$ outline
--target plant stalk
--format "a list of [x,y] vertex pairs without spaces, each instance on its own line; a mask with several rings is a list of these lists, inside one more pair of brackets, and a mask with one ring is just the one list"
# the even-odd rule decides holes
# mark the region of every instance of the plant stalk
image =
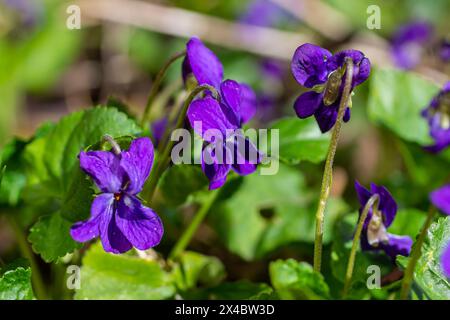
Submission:
[[189,244],[192,238],[200,225],[205,218],[211,207],[217,198],[220,189],[211,191],[210,192],[209,196],[200,208],[192,220],[187,228],[179,239],[174,246],[172,250],[169,255],[169,259],[173,260],[179,256],[186,248]]
[[343,292],[342,296],[344,299],[347,295],[351,285],[351,281],[353,273],[355,261],[356,253],[360,239],[363,227],[369,211],[372,207],[377,208],[379,203],[379,195],[374,193],[369,199],[365,205],[359,219],[353,240],[352,246],[348,261]]
[[141,122],[141,126],[144,127],[148,119],[150,113],[151,107],[156,97],[163,79],[169,67],[177,60],[182,57],[186,56],[186,52],[185,50],[175,54],[171,57],[169,59],[163,66],[158,73],[153,83],[146,105]]
[[315,234],[314,257],[314,270],[320,273],[322,256],[323,237],[324,213],[332,184],[333,164],[339,139],[344,113],[349,101],[353,75],[353,61],[350,59],[346,59],[345,63],[346,69],[346,74],[345,83],[339,107],[337,119],[333,129],[324,170],[318,207],[316,213],[316,227]]
[[[157,164],[155,171],[146,187],[146,192],[147,194],[146,199],[150,202],[152,199],[158,182],[161,176],[165,169],[170,163],[170,159],[171,151],[176,141],[169,140],[166,144],[163,152],[159,158]],[[214,97],[219,98],[219,95],[216,89],[209,85],[205,84],[195,88],[189,95],[185,101],[181,110],[180,110],[174,130],[182,128],[185,120],[188,109],[190,105],[197,95],[206,90],[213,92]]]
[[414,271],[417,263],[422,253],[422,247],[426,237],[429,228],[433,220],[436,210],[434,206],[431,206],[428,213],[427,218],[424,224],[416,242],[412,249],[410,256],[409,262],[405,270],[401,288],[400,295],[400,300],[407,300],[410,289],[413,281],[414,275]]
[[10,224],[15,234],[19,249],[23,257],[25,257],[29,262],[31,267],[32,273],[31,278],[33,286],[34,292],[36,294],[36,298],[40,300],[44,300],[48,299],[46,292],[46,290],[38,264],[26,238],[21,228],[15,218],[8,214]]

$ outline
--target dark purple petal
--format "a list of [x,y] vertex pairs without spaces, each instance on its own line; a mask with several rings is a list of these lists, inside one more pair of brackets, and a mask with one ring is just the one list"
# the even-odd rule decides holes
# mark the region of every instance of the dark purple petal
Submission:
[[391,225],[395,217],[397,210],[397,205],[394,199],[387,189],[383,186],[378,186],[372,183],[371,186],[371,190],[372,194],[378,194],[380,198],[379,203],[378,209],[383,213],[384,219],[384,224],[387,228]]
[[401,68],[406,69],[410,69],[415,67],[420,62],[424,48],[431,39],[433,33],[433,29],[432,25],[426,22],[419,21],[404,25],[399,28],[394,35],[392,42],[392,54],[396,65]]
[[247,138],[241,135],[236,135],[234,141],[233,147],[234,149],[233,154],[234,156],[232,168],[235,172],[242,176],[250,174],[256,171],[258,165],[261,161],[262,156],[254,144]]
[[[236,124],[229,121],[222,108],[219,104],[213,97],[207,96],[207,97],[193,101],[190,106],[188,110],[187,116],[191,126],[195,130],[197,134],[202,135],[208,130],[213,129],[219,130],[225,135],[227,129],[237,129]],[[201,127],[201,131],[195,124],[195,122],[200,122],[202,126]]]
[[329,51],[313,44],[306,43],[297,48],[292,59],[291,70],[294,77],[298,83],[306,87],[310,88],[316,85],[325,83],[328,77],[327,64],[327,60],[332,56]]
[[432,204],[445,214],[450,215],[450,184],[448,184],[430,193],[430,199],[432,203]]
[[[215,149],[213,145],[210,145],[203,149],[201,163],[203,171],[210,182],[209,185],[209,189],[213,190],[221,187],[226,181],[229,170],[230,172],[232,160],[230,152],[227,148],[223,148],[222,155],[220,156],[216,155]],[[217,148],[221,148],[218,145]]]
[[348,122],[350,120],[351,116],[351,109],[347,107],[344,114],[343,119],[344,122]]
[[[355,50],[343,50],[333,55],[328,61],[327,68],[330,73],[334,71],[343,66],[346,58],[351,58],[353,62],[354,66],[352,84],[353,87],[365,81],[368,77],[370,73],[370,62],[364,55],[361,51]],[[345,79],[345,76],[342,78]]]
[[240,125],[241,120],[240,116],[241,96],[241,87],[236,81],[232,80],[226,80],[220,84],[220,88],[222,103],[221,107],[228,119],[230,123],[232,123],[237,127],[241,126]]
[[206,84],[219,88],[219,86],[223,78],[223,67],[218,57],[197,38],[194,37],[189,40],[186,46],[187,50],[186,59],[183,65],[183,72],[185,75],[190,72],[193,73],[199,85]]
[[164,231],[162,222],[158,215],[151,209],[142,205],[138,199],[132,196],[124,196],[118,201],[116,221],[118,227],[131,244],[138,249],[145,250],[158,245],[162,238]]
[[391,259],[395,261],[397,255],[408,256],[409,256],[413,242],[413,240],[408,236],[399,236],[391,234],[388,234],[389,239],[389,243],[385,244],[386,243],[381,243],[380,246]]
[[312,116],[317,110],[322,101],[323,95],[322,93],[318,93],[314,91],[309,91],[300,95],[296,100],[294,104],[294,108],[296,113],[299,118],[303,119]]
[[355,179],[355,184],[354,184],[357,195],[360,205],[360,207],[364,207],[369,199],[372,195],[372,193],[364,187],[356,180]]
[[338,109],[336,108],[335,104],[330,106],[325,106],[322,102],[314,114],[315,117],[320,129],[322,133],[328,132],[334,125],[336,122],[338,113]]
[[115,203],[106,208],[107,209],[101,216],[99,227],[100,229],[100,236],[103,247],[105,251],[117,254],[126,252],[132,248],[132,244],[128,241],[122,232],[118,227],[116,223],[116,219],[117,209]]
[[441,255],[441,259],[440,259],[443,271],[446,276],[446,277],[450,278],[450,242],[449,244],[446,249],[445,249]]
[[248,85],[244,83],[240,83],[241,93],[241,103],[240,110],[241,124],[244,124],[248,122],[255,115],[257,108],[257,97],[255,93],[252,88]]
[[116,193],[120,191],[123,181],[123,172],[120,166],[120,158],[113,153],[108,151],[91,151],[87,152],[81,152],[79,155],[80,167],[85,172],[93,179],[95,183],[102,192]]
[[150,173],[152,167],[154,155],[154,147],[149,137],[144,137],[133,140],[128,151],[121,152],[121,157],[120,166],[127,175],[127,185],[125,190],[130,194],[136,194],[141,192],[143,186]]
[[114,198],[113,194],[104,193],[100,195],[95,198],[92,204],[91,209],[91,215],[89,220],[75,223],[72,227],[70,231],[71,236],[75,241],[80,242],[85,242],[93,239],[99,236],[100,232],[99,225],[104,214],[108,215],[107,214],[112,211],[113,204]]

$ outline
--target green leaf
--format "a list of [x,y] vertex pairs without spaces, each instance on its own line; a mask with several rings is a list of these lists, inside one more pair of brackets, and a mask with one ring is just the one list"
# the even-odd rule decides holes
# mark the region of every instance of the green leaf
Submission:
[[190,195],[202,189],[208,185],[208,180],[202,171],[198,166],[181,164],[170,167],[163,175],[159,183],[159,187],[166,201],[166,203],[174,206],[178,206],[186,202],[189,196]]
[[32,245],[34,251],[40,254],[44,261],[51,262],[73,251],[73,250],[81,248],[81,244],[76,242],[71,238],[69,233],[72,223],[69,221],[61,217],[59,213],[54,214],[41,217],[37,223],[33,225],[30,230],[30,234],[28,238]]
[[393,222],[388,231],[393,234],[400,235],[405,235],[410,236],[413,240],[418,235],[426,219],[427,213],[417,209],[412,208],[408,209],[400,209],[397,213]]
[[301,119],[292,117],[279,120],[271,126],[271,130],[275,129],[279,130],[279,157],[281,161],[290,164],[297,164],[302,161],[309,161],[315,163],[323,161],[326,157],[330,141],[330,134],[322,134],[316,122],[313,118]]
[[82,261],[81,276],[81,285],[80,289],[76,291],[75,299],[128,300],[138,299],[142,300],[165,299],[171,298],[175,293],[175,287],[173,283],[171,274],[164,271],[158,262],[146,260],[127,255],[115,255],[104,252],[100,244],[97,243],[88,250]]
[[[436,300],[450,300],[450,281],[443,273],[441,266],[441,255],[448,245],[450,241],[450,217],[446,217],[444,218],[439,218],[437,222],[433,223],[430,227],[422,247],[422,253],[416,265],[414,273],[414,280],[417,285],[429,299]],[[405,269],[410,259],[405,257],[397,257],[397,263]]]
[[209,286],[207,287],[215,286],[221,282],[226,276],[225,268],[221,261],[218,258],[210,256],[206,256],[199,253],[187,251],[182,253],[177,262],[180,271],[176,280],[178,288],[183,291],[194,288],[198,285]]
[[[0,204],[10,206],[16,206],[20,199],[20,194],[26,183],[26,178],[23,169],[22,153],[27,143],[26,141],[18,139],[14,139],[5,145],[1,151],[0,156],[2,163],[0,167],[3,187],[0,190]],[[7,166],[8,170],[6,172],[5,170]]]
[[69,232],[71,223],[88,218],[94,190],[91,183],[79,168],[78,156],[79,152],[99,142],[104,134],[108,134],[114,137],[119,137],[136,134],[139,130],[135,122],[114,108],[98,107],[75,113],[65,117],[45,134],[37,138],[25,147],[24,157],[27,165],[27,177],[28,183],[25,196],[31,205],[38,199],[42,201],[47,200],[52,202],[52,212],[57,212],[52,216],[43,217],[33,228],[29,238],[33,245],[33,249],[47,261],[53,261],[80,246],[71,239]]
[[31,268],[18,267],[17,269],[13,270],[6,271],[0,279],[0,300],[32,300],[34,297],[31,282]]
[[[306,188],[304,179],[300,172],[284,165],[280,165],[278,174],[261,176],[256,173],[245,177],[231,198],[219,203],[216,209],[209,216],[220,237],[229,250],[247,260],[261,257],[284,245],[294,242],[314,242],[315,213],[317,204],[316,192]],[[330,199],[326,212],[324,242],[328,243],[331,239],[332,226],[338,214],[347,208],[341,199]]]
[[313,270],[312,266],[304,262],[298,262],[292,259],[286,260],[279,260],[270,263],[269,270],[272,284],[280,298],[289,300],[294,299],[311,299],[315,300],[320,299],[325,299],[329,298],[329,289],[321,274]]
[[426,120],[421,115],[421,111],[426,108],[434,95],[439,91],[439,87],[435,84],[427,81],[412,73],[398,70],[384,69],[374,69],[371,76],[368,107],[369,118],[373,121],[381,123],[390,129],[403,139],[425,145],[430,144],[432,141],[429,135],[429,128]]
[[[358,213],[352,213],[344,216],[336,222],[334,231],[330,263],[333,276],[342,283],[344,283],[347,266],[352,244],[354,232],[355,231],[358,219]],[[394,267],[389,258],[383,252],[361,251],[359,248],[356,254],[352,282],[354,289],[359,289],[364,288],[364,291],[368,290],[366,286],[366,281],[371,274],[368,271],[369,266],[374,265],[381,267],[381,274],[384,275],[390,272]]]

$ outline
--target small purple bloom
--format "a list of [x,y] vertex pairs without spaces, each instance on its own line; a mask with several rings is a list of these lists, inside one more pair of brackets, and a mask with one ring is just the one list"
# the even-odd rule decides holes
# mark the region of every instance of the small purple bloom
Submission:
[[370,209],[364,223],[360,242],[362,250],[383,250],[394,261],[397,255],[409,256],[413,240],[408,236],[399,236],[387,233],[387,229],[392,223],[395,217],[397,210],[397,205],[392,196],[386,188],[372,183],[370,191],[364,188],[355,180],[355,187],[359,201],[361,206],[359,212],[361,214],[364,207],[371,196],[378,193],[379,199],[378,207],[376,210]]
[[412,69],[418,64],[419,64],[426,46],[432,40],[433,30],[432,25],[426,22],[420,21],[407,24],[400,27],[395,33],[392,40],[392,55],[395,63],[399,68],[406,69]]
[[434,97],[427,108],[422,111],[422,116],[428,120],[430,130],[430,134],[435,141],[434,145],[426,147],[428,151],[436,153],[441,151],[450,145],[450,82],[447,82],[437,96]]
[[433,205],[444,213],[448,215],[450,215],[450,184],[448,184],[430,193],[430,199]]
[[[232,80],[223,80],[223,68],[218,58],[198,38],[191,38],[187,44],[187,51],[186,58],[183,64],[183,78],[186,79],[192,73],[199,85],[208,84],[215,87],[220,95],[220,102],[208,94],[203,98],[193,101],[189,108],[187,115],[190,123],[194,129],[209,145],[205,147],[202,153],[202,169],[210,181],[209,189],[218,189],[225,183],[228,173],[231,169],[241,175],[246,175],[255,171],[260,159],[259,151],[252,143],[239,132],[243,124],[249,121],[254,115],[256,111],[256,96],[252,89],[246,84],[240,84]],[[207,133],[208,129],[220,133],[220,138],[208,137]],[[195,124],[200,123],[201,129]]]
[[118,154],[107,151],[97,151],[81,152],[79,156],[81,169],[91,177],[102,193],[94,199],[91,209],[91,216],[88,220],[75,223],[72,227],[70,233],[73,239],[79,242],[85,242],[100,236],[103,247],[106,252],[121,253],[130,250],[133,246],[141,250],[145,250],[159,244],[163,234],[163,225],[157,214],[151,209],[143,205],[136,195],[141,192],[144,184],[150,173],[153,162],[154,152],[151,140],[145,137],[134,140],[127,151],[123,151]]
[[446,277],[450,278],[450,242],[449,245],[447,247],[443,252],[441,256],[441,263],[442,269]]
[[[344,50],[333,55],[327,50],[312,44],[306,43],[297,48],[292,60],[291,67],[292,74],[298,83],[308,88],[314,89],[300,95],[295,102],[294,107],[298,117],[303,119],[314,115],[321,131],[324,133],[330,130],[336,123],[340,101],[345,83],[345,71],[343,67],[346,58],[351,58],[354,64],[354,72],[351,89],[365,81],[368,77],[370,73],[370,61],[366,58],[362,52],[355,50]],[[350,119],[350,109],[347,105],[343,119],[347,123]]]

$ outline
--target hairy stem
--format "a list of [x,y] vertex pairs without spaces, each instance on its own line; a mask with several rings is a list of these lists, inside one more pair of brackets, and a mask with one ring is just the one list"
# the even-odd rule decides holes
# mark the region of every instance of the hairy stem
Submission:
[[34,255],[24,234],[22,229],[14,217],[8,214],[10,224],[15,234],[18,245],[22,256],[26,258],[29,262],[31,267],[32,276],[31,276],[34,292],[36,294],[36,298],[40,300],[44,300],[48,299],[46,292],[45,286],[41,275],[40,270]]
[[424,224],[416,242],[413,247],[410,256],[409,262],[405,270],[401,288],[400,295],[400,300],[407,300],[408,296],[414,276],[414,271],[417,263],[422,253],[422,247],[427,234],[427,232],[433,220],[436,211],[435,207],[431,206],[428,213],[427,218]]
[[185,56],[186,51],[182,51],[175,54],[171,57],[169,59],[163,66],[157,74],[152,86],[147,102],[143,115],[141,122],[141,126],[144,127],[147,121],[150,114],[151,107],[156,97],[160,87],[162,81],[168,69],[174,62],[180,58]]
[[346,74],[345,83],[339,107],[337,119],[333,129],[324,170],[318,207],[316,213],[316,227],[315,234],[314,257],[314,270],[320,273],[322,256],[323,236],[324,214],[332,183],[332,177],[333,163],[339,139],[344,113],[349,101],[351,91],[351,87],[353,75],[353,62],[350,58],[345,60]]
[[205,218],[211,207],[217,198],[218,194],[219,194],[219,190],[214,190],[210,192],[209,196],[200,208],[192,220],[187,228],[174,246],[172,250],[169,255],[169,259],[174,259],[178,257],[186,248],[189,244],[192,238],[200,225]]
[[349,290],[351,285],[351,281],[353,273],[356,254],[362,231],[365,221],[369,212],[370,208],[378,208],[379,200],[379,195],[374,193],[369,199],[365,205],[359,219],[356,230],[354,236],[351,250],[348,261],[343,292],[342,296],[345,298]]
[[[166,145],[163,152],[159,158],[156,166],[155,171],[146,187],[146,199],[150,202],[152,199],[158,182],[161,176],[165,169],[170,163],[170,159],[171,151],[176,141],[169,140]],[[195,98],[198,94],[206,90],[210,91],[217,98],[219,98],[219,95],[217,91],[214,87],[205,84],[197,87],[191,92],[185,101],[181,110],[178,116],[177,121],[175,125],[174,130],[182,128],[185,120],[188,109],[191,103]]]

